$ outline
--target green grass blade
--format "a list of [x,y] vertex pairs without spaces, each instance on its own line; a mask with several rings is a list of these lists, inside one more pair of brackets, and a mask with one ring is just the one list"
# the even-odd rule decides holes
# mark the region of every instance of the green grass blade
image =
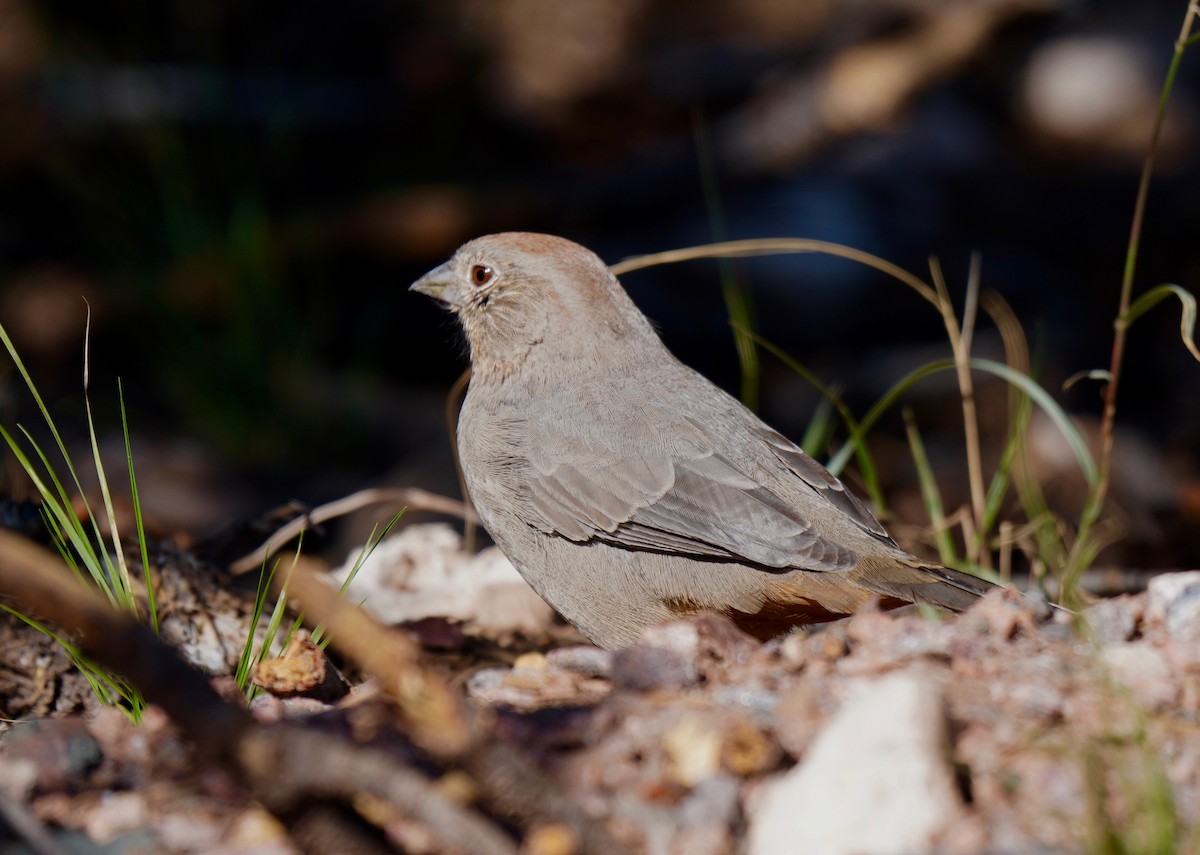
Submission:
[[[56,498],[64,507],[71,507],[70,497],[40,446],[34,439],[29,431],[18,423],[17,427],[37,456],[42,465],[42,470],[55,488],[55,492],[45,496],[52,499]],[[11,449],[17,450],[15,439],[9,438],[8,443]],[[22,467],[27,472],[31,472],[32,467],[22,463]],[[82,522],[79,528],[82,532]]]
[[[118,602],[126,609],[136,614],[137,610],[129,574],[118,529],[117,521],[106,476],[100,456],[98,443],[92,420],[90,404],[86,403],[88,430],[104,507],[109,524],[112,547],[112,557],[105,562],[110,569],[109,578]],[[101,550],[101,554],[107,555],[107,550]]]
[[0,610],[6,612],[55,642],[61,649],[74,668],[84,676],[94,694],[106,705],[114,705],[119,699],[127,705],[125,711],[135,722],[139,721],[147,704],[140,692],[125,680],[112,674],[87,658],[76,646],[41,622],[1,602]]
[[248,684],[249,674],[253,661],[255,636],[265,608],[266,598],[271,586],[271,582],[278,567],[278,559],[268,571],[265,560],[259,575],[248,632],[235,671],[235,680],[238,687],[244,692]]
[[[265,584],[260,577],[260,587],[256,595],[255,612],[238,670],[239,687],[246,694],[247,702],[251,701],[259,692],[251,680],[253,668],[266,659],[277,638],[287,606],[287,579],[283,581],[257,654],[253,653],[253,642],[265,603],[266,593],[271,581],[277,573],[282,558],[275,562]],[[301,531],[293,558],[293,565],[301,555],[304,535]],[[296,621],[302,620],[302,614]]]
[[1098,478],[1097,467],[1084,439],[1060,405],[1038,384],[1029,376],[1003,363],[981,358],[973,358],[969,361],[972,367],[998,376],[1028,395],[1049,416],[1068,443],[1078,462],[1081,470],[1090,485],[1094,485]]
[[86,582],[86,578],[82,574],[70,545],[55,516],[47,508],[43,502],[39,507],[39,514],[50,536],[52,542],[67,565],[81,582]]
[[135,472],[126,409],[121,381],[117,382],[121,419],[122,431],[124,439],[131,494],[131,502],[133,507],[146,589],[152,629],[157,635],[160,631],[150,565],[141,504]]
[[79,556],[98,587],[104,592],[114,606],[119,605],[108,582],[103,565],[98,561],[96,551],[84,533],[81,525],[70,506],[61,504],[49,489],[25,454],[6,429],[0,426],[0,432],[12,452],[33,483],[43,499],[43,506],[56,520],[60,534],[64,535]]
[[995,472],[988,488],[984,516],[984,527],[980,534],[981,542],[985,540],[996,524],[1004,500],[1011,482],[1011,473],[1019,452],[1022,447],[1032,410],[1032,404],[1028,397],[1022,394],[1008,436]]
[[[116,518],[99,450],[99,445],[88,394],[88,350],[91,311],[85,333],[84,392],[89,436],[112,536],[116,565],[104,546],[105,540],[57,426],[5,329],[0,324],[0,338],[26,384],[55,442],[90,523],[90,534],[56,470],[29,431],[17,425],[42,466],[40,471],[9,431],[0,426],[0,434],[42,498],[40,512],[56,548],[67,565],[82,584],[88,583],[80,564],[113,606],[137,612],[120,539]],[[98,699],[107,704],[117,703],[132,720],[139,721],[146,706],[145,700],[135,687],[91,662],[75,647],[40,623],[5,606],[0,606],[58,643],[74,667],[82,673]],[[147,589],[153,606],[153,590],[147,576]],[[143,555],[146,554],[139,509],[139,532],[143,539]],[[126,422],[122,398],[122,420]]]
[[955,565],[958,561],[954,543],[946,521],[943,500],[912,412],[910,408],[905,408],[903,413],[910,450],[917,473],[924,505],[927,511],[935,535],[939,558],[943,564],[950,566]]
[[740,281],[731,264],[726,261],[718,265],[723,297],[734,331],[734,342],[739,364],[741,380],[741,398],[744,405],[751,410],[757,410],[760,402],[760,369],[757,352],[750,338],[738,329],[753,325],[753,302],[748,290]]
[[1028,450],[1022,445],[1019,450],[1014,467],[1014,483],[1022,509],[1031,526],[1036,544],[1036,554],[1053,574],[1060,575],[1065,567],[1067,552],[1058,521],[1049,508],[1031,463],[1028,459]]
[[[864,486],[872,502],[880,513],[886,512],[886,504],[872,455],[865,441],[868,428],[859,423],[841,397],[835,390],[825,384],[802,364],[785,351],[751,330],[744,330],[752,339],[816,389],[820,394],[836,408],[851,436],[845,446],[857,459]],[[848,461],[842,460],[836,471],[831,463],[829,470],[838,476]]]
[[[1024,392],[1046,412],[1067,441],[1079,464],[1081,471],[1090,484],[1094,484],[1098,477],[1096,464],[1082,436],[1071,422],[1070,418],[1056,401],[1030,377],[1005,364],[973,356],[969,361],[971,367],[999,377]],[[861,432],[867,432],[902,394],[922,379],[936,373],[956,368],[953,360],[947,359],[928,363],[912,371],[891,387],[870,410],[860,424]],[[839,473],[854,450],[852,435],[832,459],[828,467],[834,474]]]
[[56,473],[40,446],[25,427],[18,426],[41,462],[44,471],[56,488],[57,498],[47,489],[37,473],[9,439],[10,444],[26,472],[34,483],[45,502],[50,503],[52,508],[57,508],[56,514],[67,530],[74,533],[70,539],[96,583],[111,596],[115,595],[111,579],[114,569],[106,550],[103,549],[104,539],[95,518],[87,507],[87,501],[81,497],[87,510],[91,533],[90,537]]
[[0,324],[0,339],[12,359],[32,396],[45,422],[55,441],[67,469],[83,503],[87,506],[88,516],[94,519],[79,478],[74,468],[65,444],[53,420],[30,375],[4,327]]
[[[81,537],[86,538],[87,534],[77,514],[74,513],[70,497],[40,446],[33,438],[29,431],[19,424],[18,428],[36,454],[42,465],[42,470],[55,488],[55,493],[39,488],[39,494],[47,501],[56,501],[64,508],[72,509],[69,515],[74,527]],[[26,461],[22,461],[21,466],[36,484],[38,479],[36,471]],[[7,443],[21,461],[22,456],[14,440],[9,438]]]
[[[380,533],[375,537],[378,525],[374,525],[360,553],[350,571],[339,588],[338,597],[344,597],[357,574],[366,561],[382,541],[406,512],[408,507],[403,507],[391,518]],[[311,636],[312,641],[323,649],[327,647],[330,639],[324,638],[324,625],[318,624],[314,629]]]
[[944,359],[928,363],[910,372],[890,387],[871,408],[858,425],[857,430],[851,430],[851,436],[833,457],[828,465],[829,470],[836,475],[844,469],[851,454],[856,453],[858,445],[862,443],[865,436],[896,401],[915,384],[926,377],[939,372],[956,368],[954,359]]
[[1175,284],[1163,284],[1148,290],[1134,301],[1124,319],[1127,324],[1131,324],[1138,318],[1167,298],[1174,296],[1178,298],[1181,304],[1180,338],[1193,357],[1200,361],[1200,351],[1197,347],[1194,337],[1197,313],[1197,303],[1195,297],[1185,289]]
[[[287,608],[286,585],[285,581],[276,600],[264,634],[263,640],[257,654],[251,660],[252,667],[258,665],[267,658],[278,637],[279,632]],[[252,683],[248,682],[246,686],[249,690],[254,688]],[[250,674],[248,670],[246,677],[249,682]]]
[[388,535],[392,529],[407,511],[407,506],[402,508],[390,519],[376,538],[373,537],[378,526],[373,526],[371,534],[367,539],[365,546],[354,565],[339,589],[339,596],[344,596],[350,585],[362,566],[379,545]]
[[804,434],[798,444],[804,451],[812,456],[820,456],[832,438],[834,427],[832,402],[828,398],[822,397],[819,402],[810,419]]
[[[753,328],[753,297],[748,288],[740,281],[731,259],[718,259],[718,273],[723,298],[733,330],[735,347],[740,371],[742,403],[752,410],[758,410],[760,395],[760,369],[757,350],[751,337],[746,331]],[[717,167],[704,114],[698,109],[693,112],[693,132],[705,204],[708,215],[711,235],[715,241],[722,241],[726,235],[723,203],[719,185]]]

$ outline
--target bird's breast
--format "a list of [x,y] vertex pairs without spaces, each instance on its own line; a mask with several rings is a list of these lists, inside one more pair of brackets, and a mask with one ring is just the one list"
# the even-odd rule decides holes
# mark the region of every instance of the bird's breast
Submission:
[[529,463],[528,439],[529,433],[528,407],[519,404],[510,396],[498,393],[487,387],[478,390],[473,383],[467,394],[460,416],[457,433],[457,443],[460,461],[471,498],[487,526],[488,518],[509,508],[516,510],[526,501]]

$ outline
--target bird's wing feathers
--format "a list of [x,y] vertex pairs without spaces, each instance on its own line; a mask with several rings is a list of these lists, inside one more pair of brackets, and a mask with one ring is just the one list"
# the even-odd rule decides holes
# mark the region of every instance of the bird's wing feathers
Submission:
[[828,501],[844,512],[862,529],[890,544],[895,545],[891,537],[854,494],[847,490],[842,483],[800,448],[775,431],[767,428],[757,431],[781,463],[819,493]]
[[[853,565],[855,556],[850,550],[819,536],[811,522],[797,510],[747,476],[729,461],[715,455],[687,460],[675,460],[675,483],[663,496],[631,517],[629,527],[686,536],[694,544],[702,544],[714,550],[712,554],[741,558],[767,567],[782,568],[802,567],[815,570],[844,570]],[[625,533],[619,527],[616,533],[619,537]]]
[[[771,568],[801,568],[824,571],[845,571],[855,564],[855,554],[844,546],[821,537],[794,501],[790,502],[758,482],[727,457],[699,441],[677,443],[679,450],[643,449],[620,457],[609,449],[582,446],[585,441],[543,426],[531,449],[530,500],[537,516],[536,527],[577,542],[596,540],[635,549],[676,552],[703,557],[738,559]],[[771,432],[745,439],[768,444],[779,460],[774,468],[787,469],[811,487],[814,500],[822,496],[867,531],[885,539],[886,535],[861,504],[818,464],[778,434]]]
[[670,460],[665,458],[627,459],[597,469],[583,462],[580,466],[547,460],[544,452],[535,458],[530,497],[534,508],[546,523],[545,530],[576,541],[588,540],[600,533],[610,534],[630,519],[634,511],[662,496],[670,487],[674,477]]

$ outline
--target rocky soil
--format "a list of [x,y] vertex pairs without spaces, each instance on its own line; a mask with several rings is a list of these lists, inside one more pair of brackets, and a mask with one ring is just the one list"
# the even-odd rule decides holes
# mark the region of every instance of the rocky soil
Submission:
[[[337,735],[418,774],[425,786],[494,827],[507,852],[629,851],[653,853],[903,853],[1200,852],[1200,571],[1155,576],[1145,593],[1099,601],[1077,617],[1012,591],[996,591],[962,616],[868,610],[845,620],[760,644],[715,615],[650,629],[637,646],[613,653],[588,646],[555,619],[495,552],[468,557],[447,527],[415,525],[381,546],[356,579],[346,599],[376,607],[383,622],[404,624],[495,744],[510,748],[541,782],[605,831],[590,838],[579,823],[506,815],[467,760],[452,768],[408,741],[409,726],[361,664],[340,661],[350,685],[321,701],[306,689],[261,695],[249,706],[257,722]],[[10,838],[0,852],[319,852],[298,834],[295,815],[264,807],[222,763],[198,754],[162,711],[153,706],[138,726],[113,708],[99,708],[53,644],[11,619],[0,625],[0,702],[10,723],[0,742],[0,810]],[[220,577],[201,573],[174,585],[165,636],[213,673],[229,654],[198,643],[236,635],[246,597],[195,593]],[[341,805],[370,835],[357,851],[451,852],[448,828],[364,795]],[[226,675],[212,678],[231,703],[244,703]],[[204,613],[189,634],[178,622]],[[303,671],[321,654],[305,647]]]

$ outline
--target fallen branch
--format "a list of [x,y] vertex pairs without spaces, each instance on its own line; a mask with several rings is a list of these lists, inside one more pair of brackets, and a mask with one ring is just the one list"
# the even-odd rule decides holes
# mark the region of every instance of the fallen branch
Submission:
[[54,554],[15,534],[0,529],[0,593],[23,609],[59,625],[78,638],[79,649],[95,662],[129,679],[147,699],[163,708],[206,761],[228,767],[247,783],[252,795],[277,811],[289,810],[313,797],[337,799],[351,805],[364,791],[391,804],[406,815],[426,825],[448,848],[469,852],[515,855],[517,848],[510,838],[484,817],[439,795],[428,780],[380,751],[346,743],[343,738],[293,727],[268,727],[258,724],[246,711],[223,701],[203,675],[191,668],[146,627],[111,606],[97,592],[79,583]]
[[475,779],[485,803],[524,828],[536,823],[555,822],[569,826],[580,843],[580,852],[615,853],[627,851],[610,836],[604,823],[585,814],[561,789],[508,743],[495,740],[476,715],[472,716],[457,694],[442,677],[420,662],[419,648],[407,635],[383,626],[363,610],[334,595],[334,589],[302,559],[293,563],[285,583],[288,597],[295,601],[309,623],[325,626],[332,646],[378,680],[383,691],[396,701],[414,743],[446,764],[459,765]]
[[[25,610],[53,622],[77,637],[80,650],[94,661],[129,679],[147,699],[163,708],[205,760],[227,766],[246,782],[252,795],[281,814],[305,813],[311,799],[336,799],[352,805],[365,791],[428,827],[448,848],[471,853],[516,853],[514,841],[487,818],[440,795],[428,779],[378,749],[351,744],[342,737],[291,726],[266,727],[257,723],[246,711],[222,701],[206,679],[132,617],[111,607],[100,595],[74,578],[56,555],[19,536],[0,529],[0,593]],[[608,855],[627,851],[612,839],[603,823],[586,815],[516,749],[495,739],[443,678],[420,661],[420,648],[402,633],[385,628],[360,609],[340,599],[301,556],[287,573],[287,594],[296,600],[308,619],[325,626],[335,647],[377,679],[399,708],[413,743],[446,766],[459,765],[476,779],[484,802],[526,829],[535,823],[556,822],[569,826],[580,842],[580,851]]]

